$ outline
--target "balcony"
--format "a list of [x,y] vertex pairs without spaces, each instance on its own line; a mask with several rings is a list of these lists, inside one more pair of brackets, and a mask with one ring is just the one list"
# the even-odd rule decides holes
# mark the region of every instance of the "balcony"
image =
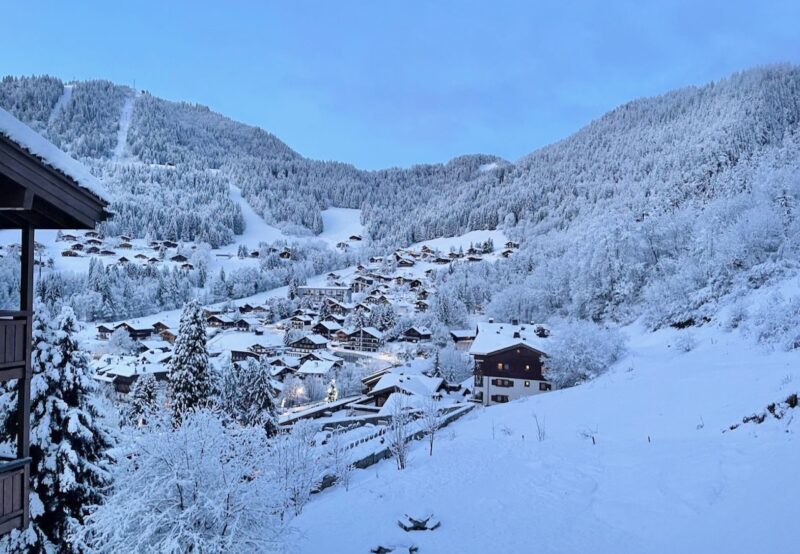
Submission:
[[27,330],[30,320],[28,312],[20,311],[0,311],[0,382],[12,379],[19,379],[24,376],[28,351],[28,340]]
[[30,458],[12,460],[0,457],[0,535],[4,534],[13,529],[22,527],[25,523],[26,515],[25,510],[27,503]]

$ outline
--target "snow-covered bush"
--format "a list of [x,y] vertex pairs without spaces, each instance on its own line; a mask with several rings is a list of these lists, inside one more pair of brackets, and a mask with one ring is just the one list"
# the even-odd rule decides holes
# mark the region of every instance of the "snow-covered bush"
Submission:
[[687,330],[683,330],[683,331],[679,333],[674,342],[674,347],[680,352],[689,352],[693,350],[697,345],[697,340],[695,334]]
[[119,327],[113,331],[108,340],[105,351],[110,354],[129,354],[133,352],[136,347],[136,343],[130,336],[129,332],[124,327]]
[[453,345],[449,345],[439,351],[438,355],[439,369],[442,376],[450,383],[460,383],[471,376],[473,363],[471,358],[466,352],[456,349]]
[[225,426],[217,415],[207,410],[197,410],[186,415],[181,426],[174,429],[167,425],[138,432],[114,471],[115,484],[103,503],[92,508],[82,535],[94,552],[138,553],[143,552],[179,553],[190,552],[262,552],[271,550],[279,538],[282,525],[278,517],[276,484],[270,470],[269,451],[264,430],[258,427]]
[[277,491],[273,497],[276,501],[278,510],[282,518],[298,515],[309,500],[312,491],[323,479],[325,449],[317,448],[314,440],[318,428],[312,421],[301,420],[292,426],[290,432],[278,435],[271,442],[271,468],[273,472]]
[[548,356],[545,362],[545,376],[559,388],[569,387],[594,378],[605,372],[611,364],[621,356],[625,349],[625,340],[621,332],[582,320],[576,320],[555,325],[548,347]]
[[800,296],[794,296],[787,299],[780,293],[774,293],[767,298],[765,302],[753,309],[749,320],[745,322],[744,327],[746,331],[760,342],[772,345],[776,345],[786,350],[792,350],[800,348]]

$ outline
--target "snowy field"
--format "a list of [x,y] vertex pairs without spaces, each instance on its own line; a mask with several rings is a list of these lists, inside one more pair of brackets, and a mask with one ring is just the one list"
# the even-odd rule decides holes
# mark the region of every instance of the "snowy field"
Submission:
[[[789,419],[745,425],[729,433],[721,430],[800,389],[800,374],[796,354],[766,351],[738,335],[710,328],[694,332],[699,346],[691,352],[679,352],[674,344],[680,330],[647,333],[637,326],[628,328],[630,353],[606,375],[587,385],[477,410],[444,431],[430,458],[423,443],[414,444],[409,468],[399,473],[391,460],[357,473],[350,491],[337,487],[319,494],[293,524],[301,531],[297,552],[366,552],[378,545],[418,545],[420,553],[555,552],[731,552],[790,552],[796,550],[796,500],[800,494],[800,482],[789,478],[800,464],[800,446],[790,431],[799,427]],[[395,523],[405,514],[417,516],[430,512],[443,522],[441,528],[432,532],[405,533]],[[545,440],[538,442],[534,413],[545,428]]]

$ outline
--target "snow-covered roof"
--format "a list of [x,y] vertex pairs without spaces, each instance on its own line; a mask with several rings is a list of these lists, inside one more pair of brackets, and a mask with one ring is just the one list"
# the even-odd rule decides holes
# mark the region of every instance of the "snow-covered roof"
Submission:
[[367,334],[379,339],[383,339],[383,333],[376,328],[371,326],[369,327],[364,327],[360,329],[355,329],[347,332],[349,336],[359,335],[362,330],[364,334]]
[[295,344],[307,340],[312,343],[318,345],[326,344],[328,342],[326,338],[320,335],[316,334],[311,334],[300,338],[292,342],[291,344]]
[[484,355],[522,345],[535,349],[541,352],[547,352],[550,339],[537,336],[534,330],[545,326],[534,324],[528,324],[516,325],[504,322],[497,323],[481,322],[478,326],[478,333],[469,350],[470,355]]
[[337,322],[333,321],[322,321],[318,324],[320,325],[329,331],[336,331],[340,329],[341,329],[341,325]]
[[[474,338],[476,334],[475,330],[469,329],[460,329],[456,330],[451,330],[450,333],[453,337],[464,339],[469,338]],[[428,302],[422,301],[423,302],[427,303]]]
[[99,180],[91,174],[87,168],[64,152],[4,109],[0,108],[0,134],[40,160],[45,164],[72,180],[80,187],[88,191],[100,199],[108,202],[110,198],[105,188]]
[[406,331],[410,331],[415,330],[418,334],[423,335],[430,335],[431,333],[430,329],[424,326],[412,326]]
[[429,377],[421,374],[413,375],[409,375],[402,373],[394,373],[390,372],[383,375],[372,389],[372,394],[388,389],[396,388],[414,395],[423,396],[432,396],[443,383],[443,379],[436,377]]
[[322,361],[316,360],[310,360],[303,363],[297,373],[313,375],[326,375],[334,368],[335,362],[326,360]]

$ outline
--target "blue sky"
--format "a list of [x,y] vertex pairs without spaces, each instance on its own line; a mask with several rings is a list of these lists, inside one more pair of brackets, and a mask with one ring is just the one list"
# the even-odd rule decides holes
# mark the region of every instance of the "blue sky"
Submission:
[[0,37],[3,74],[50,74],[66,79],[104,78],[145,89],[162,98],[199,102],[235,119],[268,129],[306,157],[345,161],[367,169],[443,161],[466,153],[493,153],[512,160],[569,134],[606,111],[628,100],[691,84],[700,84],[758,64],[800,61],[800,2],[706,2],[694,1],[632,2],[394,1],[186,2],[175,0],[124,2],[29,2],[4,3],[4,29]]

